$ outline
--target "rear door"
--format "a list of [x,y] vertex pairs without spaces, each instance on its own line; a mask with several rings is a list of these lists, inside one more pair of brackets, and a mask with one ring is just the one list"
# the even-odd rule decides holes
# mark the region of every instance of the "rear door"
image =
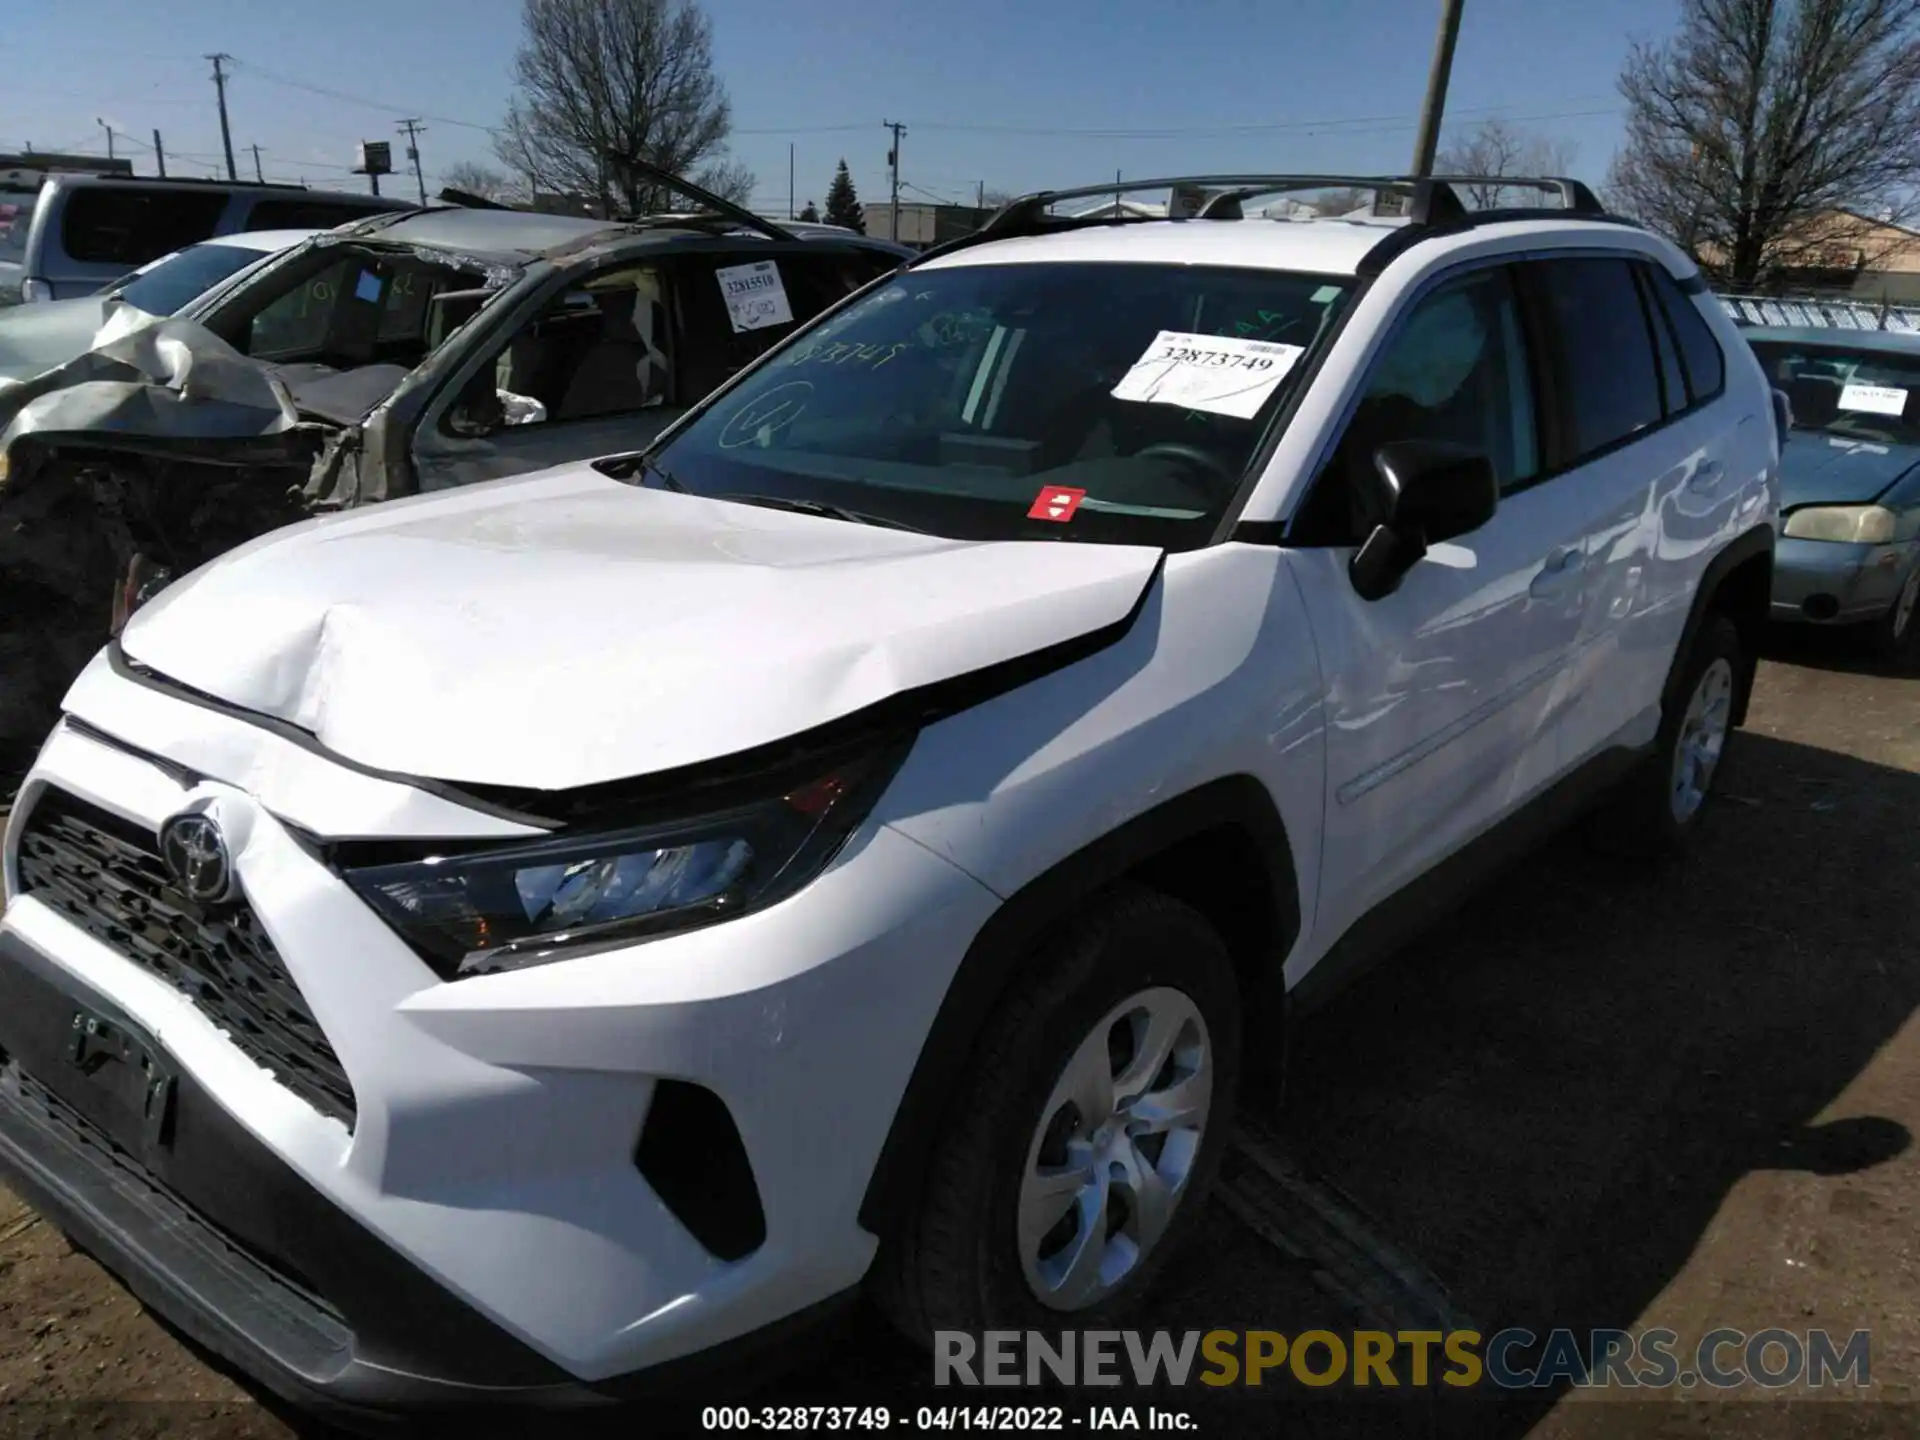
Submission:
[[444,397],[426,407],[411,446],[419,485],[429,491],[642,448],[707,393],[827,307],[898,262],[846,251],[760,256],[745,249],[612,263],[568,284],[486,353],[461,366]]
[[1710,333],[1705,333],[1708,351],[1694,356],[1695,379],[1656,284],[1662,278],[1683,306],[1687,303],[1663,268],[1641,257],[1624,255],[1540,259],[1522,267],[1522,281],[1535,294],[1552,338],[1565,442],[1554,463],[1585,514],[1584,561],[1588,577],[1585,609],[1570,664],[1550,699],[1561,740],[1561,765],[1569,768],[1609,748],[1648,743],[1657,727],[1660,695],[1700,568],[1699,551],[1715,543],[1728,482],[1725,420],[1714,403],[1725,380]]

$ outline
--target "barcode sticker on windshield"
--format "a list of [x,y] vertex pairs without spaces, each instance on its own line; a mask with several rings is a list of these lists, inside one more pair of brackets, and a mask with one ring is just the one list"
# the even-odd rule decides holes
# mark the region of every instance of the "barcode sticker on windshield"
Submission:
[[730,322],[735,333],[791,323],[794,317],[775,261],[770,260],[717,269],[715,273],[726,303]]
[[1903,414],[1909,392],[1903,388],[1850,383],[1844,386],[1839,402],[1839,409],[1873,413],[1898,417]]
[[1300,346],[1231,337],[1162,331],[1110,393],[1116,399],[1146,403],[1160,403],[1251,420],[1304,351]]

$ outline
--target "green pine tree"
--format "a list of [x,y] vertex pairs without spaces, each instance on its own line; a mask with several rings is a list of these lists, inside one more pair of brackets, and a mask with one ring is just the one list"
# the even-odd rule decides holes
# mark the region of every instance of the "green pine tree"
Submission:
[[866,234],[864,213],[858,199],[846,162],[842,157],[828,189],[825,214],[825,222],[851,229],[861,234]]

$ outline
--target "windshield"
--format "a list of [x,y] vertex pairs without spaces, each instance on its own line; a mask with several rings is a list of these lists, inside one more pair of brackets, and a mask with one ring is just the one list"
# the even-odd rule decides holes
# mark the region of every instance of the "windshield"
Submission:
[[0,261],[19,263],[25,260],[27,232],[34,215],[39,193],[39,186],[31,188],[0,187]]
[[169,315],[245,267],[264,258],[264,251],[213,242],[189,247],[161,261],[117,290],[118,296],[132,306],[154,315]]
[[1910,355],[1867,350],[1838,343],[1752,342],[1752,346],[1772,384],[1789,396],[1795,429],[1883,443],[1920,444],[1920,407],[1911,398],[1920,392],[1920,348]]
[[865,518],[962,538],[1061,539],[1188,548],[1204,544],[1233,495],[1263,433],[1351,291],[1352,278],[1188,266],[1078,263],[967,265],[906,273],[795,340],[677,434],[660,452],[650,480],[704,495],[843,510]]

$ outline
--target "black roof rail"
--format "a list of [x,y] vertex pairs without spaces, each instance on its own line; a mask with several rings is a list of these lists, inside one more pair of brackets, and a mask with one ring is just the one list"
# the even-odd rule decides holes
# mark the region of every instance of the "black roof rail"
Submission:
[[256,189],[306,191],[312,188],[304,183],[230,180],[204,176],[145,176],[124,172],[93,172],[93,178],[148,184],[216,186],[229,189]]
[[[1048,212],[1062,201],[1180,188],[1215,190],[1194,218],[1212,220],[1243,218],[1242,202],[1250,198],[1312,190],[1353,189],[1406,196],[1407,229],[1422,232],[1496,220],[1568,216],[1613,220],[1588,185],[1567,177],[1504,176],[1500,177],[1321,174],[1209,174],[1110,182],[1058,190],[1033,192],[1013,199],[973,233],[927,249],[913,264],[987,241],[1096,225],[1135,223],[1148,217],[1054,216]],[[1537,190],[1554,195],[1559,205],[1534,209],[1469,210],[1455,186],[1476,185]]]

